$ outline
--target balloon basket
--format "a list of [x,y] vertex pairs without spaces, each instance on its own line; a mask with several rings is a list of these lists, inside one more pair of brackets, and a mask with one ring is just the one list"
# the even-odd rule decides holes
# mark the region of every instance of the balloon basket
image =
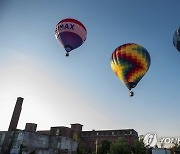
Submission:
[[134,96],[134,92],[132,91],[131,90],[129,94],[130,96],[130,97]]

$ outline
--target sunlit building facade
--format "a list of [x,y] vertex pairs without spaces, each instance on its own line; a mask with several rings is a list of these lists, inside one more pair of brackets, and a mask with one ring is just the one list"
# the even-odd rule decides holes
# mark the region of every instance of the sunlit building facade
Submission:
[[42,130],[36,131],[37,124],[33,123],[26,123],[25,130],[20,130],[16,128],[19,120],[23,99],[22,97],[18,97],[10,123],[8,131],[0,131],[0,154],[28,154],[32,153],[39,154],[77,154],[79,149],[78,146],[83,143],[83,154],[88,154],[88,150],[91,153],[97,151],[97,147],[99,143],[103,140],[107,140],[113,142],[119,139],[123,139],[127,141],[131,145],[134,141],[138,139],[138,135],[136,131],[132,129],[118,130],[102,130],[94,131],[96,130],[88,131],[82,131],[83,125],[79,124],[80,123],[71,124],[71,128],[63,126],[51,127],[50,130]]
[[[25,129],[23,130],[17,130],[13,132],[11,132],[11,134],[9,142],[10,154],[17,154],[21,152],[24,154],[34,153],[39,154],[77,154],[78,143],[80,142],[83,143],[84,147],[84,153],[88,152],[89,151],[95,152],[98,144],[100,144],[102,140],[107,140],[111,142],[113,142],[117,140],[118,139],[123,139],[127,141],[129,145],[133,144],[134,141],[138,139],[138,135],[136,131],[132,129],[116,130],[98,130],[86,131],[82,131],[82,126],[84,125],[78,124],[71,124],[71,128],[62,126],[52,127],[48,130],[42,130],[36,131],[36,129],[37,125],[32,123],[27,123]],[[2,147],[3,140],[5,137],[6,132],[1,130],[0,135],[0,147]]]
[[[9,141],[10,143],[8,148],[10,148],[10,154],[18,154],[22,152],[24,154],[34,153],[41,154],[76,154],[77,148],[78,143],[77,140],[73,139],[73,135],[74,131],[69,128],[65,127],[56,127],[56,133],[53,126],[50,130],[44,131],[37,131],[34,129],[34,125],[33,123],[32,126],[30,125],[23,130],[17,130],[13,132],[11,132],[10,140]],[[3,141],[5,137],[6,132],[1,130],[0,135],[0,147],[2,148]],[[28,128],[33,128],[33,129],[26,129]]]

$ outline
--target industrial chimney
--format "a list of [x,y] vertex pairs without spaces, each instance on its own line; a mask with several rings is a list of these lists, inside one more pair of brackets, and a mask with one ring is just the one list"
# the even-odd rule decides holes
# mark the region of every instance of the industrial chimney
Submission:
[[8,131],[15,131],[17,127],[20,115],[22,107],[23,99],[25,98],[19,97],[18,96],[16,103],[13,114],[11,120]]
[[19,119],[22,107],[22,105],[24,98],[20,97],[18,97],[16,103],[13,113],[10,123],[9,127],[4,139],[1,151],[2,154],[8,154],[10,149],[9,147],[10,145],[10,138],[12,134],[16,129],[18,124]]

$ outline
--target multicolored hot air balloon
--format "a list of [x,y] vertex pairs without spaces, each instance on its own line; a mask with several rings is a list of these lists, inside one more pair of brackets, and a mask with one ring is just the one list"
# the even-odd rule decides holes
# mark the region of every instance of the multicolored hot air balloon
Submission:
[[85,26],[79,21],[75,19],[69,18],[61,20],[56,26],[55,35],[55,36],[58,41],[63,45],[66,51],[66,56],[69,56],[69,52],[79,47],[84,43],[86,39],[87,33]]
[[173,43],[176,49],[180,52],[180,27],[174,32],[173,39]]
[[112,54],[110,61],[112,70],[117,76],[127,87],[130,91],[130,96],[132,96],[135,94],[130,90],[133,88],[135,88],[138,83],[146,73],[148,70],[150,66],[151,61],[150,56],[148,52],[145,48],[140,45],[132,43],[128,43],[120,46],[117,48],[115,50]]

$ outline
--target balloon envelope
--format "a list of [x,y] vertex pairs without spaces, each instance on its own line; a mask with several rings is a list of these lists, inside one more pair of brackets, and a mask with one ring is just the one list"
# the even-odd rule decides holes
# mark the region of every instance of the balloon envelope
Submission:
[[130,90],[136,86],[137,84],[142,78],[148,70],[150,66],[151,60],[150,61],[150,56],[148,52],[145,48],[140,45],[132,43],[128,43],[118,47],[115,50],[112,54],[110,62],[111,63],[111,67],[113,71],[117,76],[127,87]]
[[57,40],[61,43],[67,52],[71,52],[70,51],[75,49],[79,47],[83,44],[86,39],[87,33],[85,26],[79,21],[75,19],[69,18],[61,20],[56,26],[55,35],[55,36]]
[[173,39],[173,43],[176,49],[180,52],[180,27],[174,32]]

